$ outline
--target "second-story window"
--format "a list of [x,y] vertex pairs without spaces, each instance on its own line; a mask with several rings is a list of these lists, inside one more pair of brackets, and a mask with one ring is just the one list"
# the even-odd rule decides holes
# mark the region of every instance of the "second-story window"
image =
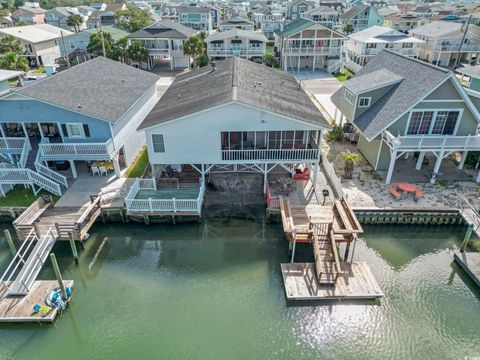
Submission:
[[368,107],[370,106],[371,98],[369,97],[360,97],[358,106],[363,108],[364,107]]
[[345,88],[344,95],[345,99],[351,104],[353,105],[354,103],[355,96],[350,90],[346,89]]
[[153,134],[151,135],[152,141],[153,152],[158,153],[165,153],[165,149],[164,138],[163,134]]
[[85,138],[85,134],[83,124],[79,123],[67,123],[66,126],[68,137],[73,138]]

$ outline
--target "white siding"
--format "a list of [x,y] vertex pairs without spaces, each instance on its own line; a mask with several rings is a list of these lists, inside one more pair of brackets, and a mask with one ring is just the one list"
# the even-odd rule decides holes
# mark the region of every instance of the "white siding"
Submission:
[[[221,160],[221,131],[228,131],[310,130],[318,130],[318,127],[278,116],[256,109],[236,103],[230,103],[223,106],[190,116],[186,118],[159,125],[146,130],[150,163],[155,164],[183,164],[198,163],[212,164],[227,163]],[[163,134],[165,143],[165,153],[153,153],[151,141],[151,134]]]

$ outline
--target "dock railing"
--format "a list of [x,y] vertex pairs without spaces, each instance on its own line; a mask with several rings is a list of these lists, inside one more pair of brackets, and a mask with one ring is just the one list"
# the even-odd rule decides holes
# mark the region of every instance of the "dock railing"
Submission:
[[174,198],[162,199],[151,198],[145,199],[137,199],[136,197],[139,191],[144,189],[153,190],[157,190],[156,186],[156,182],[154,178],[150,179],[143,179],[137,178],[131,188],[125,200],[127,212],[170,212],[174,213],[189,212],[196,212],[200,215],[205,193],[205,183],[200,179],[199,193],[197,198],[193,199],[178,199]]
[[270,192],[269,183],[267,178],[266,189],[266,194],[267,208],[270,209],[280,209],[280,198],[275,196],[272,196]]
[[328,160],[325,154],[322,153],[322,157],[321,166],[331,186],[333,191],[334,191],[337,198],[342,198],[340,197],[344,196],[342,187],[340,179],[337,176],[333,167]]
[[472,230],[477,234],[480,234],[480,214],[468,200],[464,198],[462,198],[459,209],[462,216],[467,223],[471,226],[472,226]]

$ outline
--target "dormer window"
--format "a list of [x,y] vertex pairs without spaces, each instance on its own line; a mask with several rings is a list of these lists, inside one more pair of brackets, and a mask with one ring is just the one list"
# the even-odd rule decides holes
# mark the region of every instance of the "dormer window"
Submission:
[[355,96],[350,90],[346,89],[344,91],[344,96],[347,101],[348,102],[353,105],[354,104]]
[[359,104],[358,106],[362,108],[369,107],[371,102],[371,98],[369,97],[360,97],[359,100]]

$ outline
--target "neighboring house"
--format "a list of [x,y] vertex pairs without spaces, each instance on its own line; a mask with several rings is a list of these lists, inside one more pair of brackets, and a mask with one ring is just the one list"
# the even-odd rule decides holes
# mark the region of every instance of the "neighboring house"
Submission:
[[[455,70],[455,71],[461,75],[461,82],[464,87],[470,91],[466,91],[471,97],[475,104],[478,110],[480,107],[480,65],[473,66],[466,64],[461,67]],[[472,94],[474,94],[474,98],[472,98]]]
[[341,14],[332,7],[320,6],[321,7],[316,7],[307,11],[303,13],[302,17],[309,19],[321,25],[331,29],[338,30],[341,28]]
[[205,32],[209,32],[213,29],[212,20],[211,9],[207,7],[179,6],[164,6],[155,12],[166,20],[171,20],[179,23],[194,30]]
[[348,38],[344,35],[331,29],[325,27],[310,20],[302,18],[286,25],[283,31],[275,31],[275,46],[279,54],[281,65],[284,70],[290,69],[295,70],[305,69],[318,70],[325,70],[330,73],[337,72],[344,64],[345,60],[344,55],[343,44]]
[[[92,12],[87,21],[86,25],[88,29],[97,28],[101,26],[107,26],[116,24],[115,13],[120,10],[125,10],[127,7],[125,3],[112,3],[105,6],[100,7],[104,10],[96,10]],[[91,7],[96,8],[91,5]]]
[[0,69],[0,96],[4,95],[10,91],[10,88],[9,81],[15,79],[19,78],[19,77],[24,75],[24,73],[20,71],[12,71],[8,70]]
[[[432,168],[430,181],[434,183],[437,177],[441,178],[441,162],[454,152],[462,152],[461,168],[468,152],[480,150],[480,136],[478,132],[480,121],[480,114],[454,74],[450,71],[388,50],[384,50],[376,56],[352,79],[347,81],[331,98],[343,118],[354,125],[359,133],[358,148],[376,171],[384,172],[387,184],[395,180],[394,171],[396,161],[406,161],[402,158],[412,152],[417,159],[413,166],[419,171],[422,167],[425,160],[430,161]],[[476,180],[480,181],[480,174]]]
[[258,16],[257,20],[259,27],[268,39],[273,40],[274,38],[274,32],[277,30],[281,30],[283,26],[284,22],[284,18],[283,13],[281,9],[271,9],[273,10],[268,10],[262,14]]
[[244,58],[261,60],[266,53],[266,44],[268,40],[261,32],[241,30],[242,29],[235,29],[209,34],[205,40],[207,47],[207,55],[211,58],[220,59],[235,56],[243,57]]
[[15,24],[19,22],[25,22],[32,25],[39,24],[43,24],[46,22],[44,21],[45,15],[45,10],[41,8],[37,7],[31,7],[23,6],[18,8],[18,10],[14,12],[11,16],[12,19]]
[[0,38],[6,35],[11,35],[18,39],[23,45],[25,50],[22,56],[26,57],[31,67],[34,67],[48,65],[54,65],[57,59],[61,57],[59,44],[62,32],[64,36],[71,34],[71,32],[48,24],[39,24],[37,25],[32,25],[0,29]]
[[383,26],[396,30],[405,34],[410,32],[409,31],[422,25],[424,21],[421,17],[409,14],[403,15],[398,15],[389,15],[384,17]]
[[342,18],[343,23],[342,28],[345,28],[346,24],[351,24],[353,28],[353,32],[357,32],[365,29],[372,26],[376,25],[381,26],[383,23],[383,19],[378,13],[378,11],[375,7],[367,5],[362,5],[353,7],[345,11]]
[[68,18],[72,15],[78,15],[82,16],[83,20],[82,24],[80,25],[78,30],[81,31],[86,28],[86,21],[88,20],[88,16],[83,15],[77,8],[67,7],[57,7],[47,11],[45,14],[45,23],[62,28],[71,31],[75,31],[76,29],[68,24]]
[[[145,134],[135,131],[158,100],[156,91],[158,76],[109,59],[99,57],[82,64],[37,81],[30,85],[16,89],[0,99],[0,130],[2,138],[0,152],[20,169],[28,169],[36,173],[44,183],[53,184],[51,188],[56,189],[59,185],[68,186],[65,177],[89,176],[86,162],[97,161],[111,161],[116,175],[120,176],[121,169],[129,165],[145,143]],[[16,178],[15,172],[10,179],[14,185]],[[58,172],[69,168],[69,172]]]
[[290,20],[294,21],[299,19],[303,17],[303,14],[312,9],[315,8],[316,4],[314,1],[302,0],[297,0],[287,5],[287,19]]
[[166,62],[170,69],[181,69],[190,67],[190,57],[184,54],[183,47],[185,40],[197,33],[197,31],[170,20],[163,20],[129,35],[129,41],[138,40],[144,43],[149,53],[149,59],[146,65],[149,69]]
[[375,56],[384,49],[392,50],[407,56],[418,56],[417,44],[424,44],[424,41],[407,35],[395,30],[389,28],[378,26],[374,26],[364,30],[351,34],[346,46],[348,57],[347,67],[356,74],[371,58]]
[[[66,52],[72,61],[75,58],[77,63],[81,63],[91,59],[95,56],[88,52],[87,49],[91,35],[98,33],[100,31],[99,27],[94,29],[88,29],[78,33],[74,33],[64,36],[64,47],[62,42],[60,48],[61,56],[65,57]],[[117,41],[130,35],[130,32],[116,26],[112,25],[108,26],[102,27],[102,31],[111,35],[113,40]]]
[[420,46],[418,55],[420,59],[436,65],[447,67],[453,65],[457,58],[460,49],[459,62],[470,62],[476,55],[476,62],[479,58],[480,48],[480,28],[471,24],[464,39],[463,40],[464,29],[461,23],[441,21],[435,21],[412,30],[408,33],[416,38],[426,41]]
[[226,31],[233,29],[239,29],[249,31],[253,31],[255,30],[255,26],[254,22],[246,20],[247,19],[237,16],[235,16],[225,21],[221,22],[219,26],[219,32]]
[[98,11],[104,11],[106,9],[107,5],[106,3],[91,3],[89,6],[94,9]]
[[11,27],[15,26],[14,25],[14,22],[11,16],[4,16],[0,18],[0,28]]
[[264,175],[264,190],[266,190],[268,173],[276,167],[293,171],[294,164],[306,164],[317,170],[321,153],[322,132],[330,127],[325,119],[306,92],[300,86],[292,75],[237,57],[233,57],[216,63],[215,68],[207,67],[179,75],[140,126],[138,130],[145,131],[149,158],[155,176],[160,176],[164,168],[168,165],[182,173],[183,165],[191,165],[199,171],[199,177],[204,178],[211,171],[219,170],[224,172],[243,171],[259,173]]

